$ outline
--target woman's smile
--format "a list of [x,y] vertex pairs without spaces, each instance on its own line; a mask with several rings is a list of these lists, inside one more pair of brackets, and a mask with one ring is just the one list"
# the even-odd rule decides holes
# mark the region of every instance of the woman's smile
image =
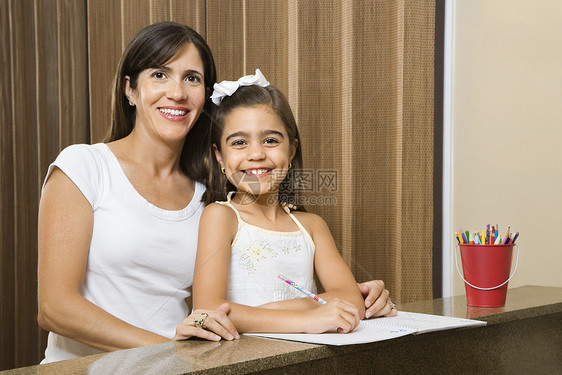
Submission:
[[184,121],[188,116],[190,112],[187,108],[183,107],[171,106],[168,106],[164,107],[159,107],[158,109],[162,116],[168,120],[175,121]]

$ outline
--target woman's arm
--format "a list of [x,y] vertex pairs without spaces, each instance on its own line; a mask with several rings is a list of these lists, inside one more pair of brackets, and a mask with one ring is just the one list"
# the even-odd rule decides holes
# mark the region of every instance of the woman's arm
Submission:
[[392,308],[388,301],[390,301],[389,291],[385,287],[385,283],[381,280],[373,280],[365,282],[359,284],[359,288],[365,300],[365,307],[366,309],[365,318],[385,316],[397,316],[397,308]]
[[[239,339],[240,337],[233,324],[230,320],[227,315],[231,307],[226,302],[213,310],[206,310],[196,309],[177,326],[174,340],[183,340],[188,339],[194,336],[212,341],[220,341],[222,337],[227,340]],[[201,318],[201,313],[206,313],[207,316],[203,319],[202,328],[196,325],[195,321]]]
[[[230,208],[216,204],[211,204],[205,208],[200,222],[198,247],[193,288],[194,307],[212,309],[226,302],[227,286],[229,276],[231,245],[237,230],[237,219],[234,213]],[[246,306],[229,302],[230,308],[229,316],[239,332],[296,332],[319,333],[336,329],[341,332],[349,332],[359,324],[359,314],[356,307],[351,303],[333,297],[327,305],[321,305],[314,301],[307,310],[273,309]]]
[[45,185],[39,207],[38,244],[39,248],[38,267],[38,304],[39,308],[38,323],[44,329],[73,339],[100,350],[109,351],[165,342],[170,340],[166,338],[123,322],[82,297],[80,293],[85,273],[93,225],[93,216],[92,207],[74,183],[60,169],[55,168]]

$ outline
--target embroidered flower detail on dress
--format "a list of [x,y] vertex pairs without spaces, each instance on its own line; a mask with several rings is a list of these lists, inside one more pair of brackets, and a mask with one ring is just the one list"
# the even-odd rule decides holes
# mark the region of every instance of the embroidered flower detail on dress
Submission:
[[286,241],[287,243],[272,243],[267,240],[254,240],[240,252],[239,264],[245,268],[248,274],[253,274],[260,269],[265,262],[271,259],[275,258],[279,255],[283,256],[284,255],[294,256],[302,251],[301,244],[295,241]]
[[293,246],[293,254],[295,254],[301,251],[301,245],[298,243]]
[[259,268],[260,264],[269,259],[277,256],[276,250],[270,245],[269,241],[264,240],[260,241],[256,240],[247,245],[242,252],[240,259],[240,264],[244,266],[247,269],[248,273],[253,273]]
[[291,255],[289,254],[295,255],[299,252],[301,251],[301,247],[299,243],[294,244],[294,243],[290,244],[286,244],[282,247],[280,251],[284,254],[287,255]]

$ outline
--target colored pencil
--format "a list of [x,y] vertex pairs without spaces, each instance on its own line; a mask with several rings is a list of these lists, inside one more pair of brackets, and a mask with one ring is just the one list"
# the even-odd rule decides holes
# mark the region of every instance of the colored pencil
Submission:
[[280,274],[279,273],[278,278],[284,281],[288,284],[301,292],[306,295],[322,304],[326,304],[327,302],[318,296],[304,288],[300,286],[296,283],[292,281],[284,276]]

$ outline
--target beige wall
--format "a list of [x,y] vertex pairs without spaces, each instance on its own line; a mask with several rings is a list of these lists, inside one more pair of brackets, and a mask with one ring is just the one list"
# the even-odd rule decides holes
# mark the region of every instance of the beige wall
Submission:
[[[455,0],[454,5],[453,66],[452,95],[453,169],[452,224],[455,229],[481,228],[485,223],[499,224],[503,232],[508,224],[521,233],[518,241],[521,251],[519,269],[509,285],[510,288],[526,285],[562,286],[562,6],[562,2],[557,0]],[[464,294],[464,286],[459,276],[453,271],[453,295]]]

